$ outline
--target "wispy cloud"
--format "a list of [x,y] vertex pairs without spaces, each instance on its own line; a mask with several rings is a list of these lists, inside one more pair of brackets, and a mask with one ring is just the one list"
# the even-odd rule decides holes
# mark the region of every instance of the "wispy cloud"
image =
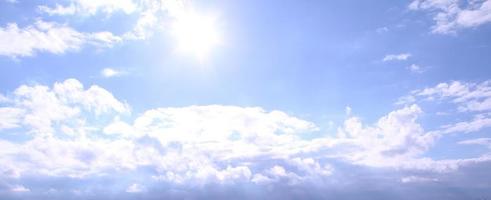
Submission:
[[127,14],[134,12],[137,8],[137,3],[132,0],[100,0],[96,1],[76,0],[70,0],[68,5],[61,5],[57,3],[52,7],[44,5],[39,6],[38,9],[42,12],[46,13],[50,15],[72,15],[76,14],[81,15],[94,15],[100,12],[107,14],[111,14],[117,11],[121,11]]
[[411,54],[407,53],[403,53],[399,54],[389,54],[385,56],[382,60],[385,62],[390,61],[400,61],[407,60],[410,56],[411,58]]
[[419,65],[415,64],[413,64],[408,67],[408,68],[411,72],[416,73],[422,73],[426,70],[424,68]]
[[435,178],[424,177],[418,176],[406,176],[408,177],[403,177],[401,180],[402,183],[412,183],[429,182],[436,182],[439,180]]
[[465,140],[458,142],[458,144],[471,145],[481,145],[485,146],[489,148],[491,148],[491,138],[479,138],[475,139]]
[[67,25],[50,22],[46,22],[38,19],[35,24],[20,28],[14,23],[9,24],[5,27],[0,27],[0,55],[15,57],[32,56],[37,52],[47,52],[55,54],[62,54],[68,51],[75,51],[81,48],[85,44],[90,44],[101,47],[109,47],[120,41],[120,39],[108,32],[85,33],[77,31]]
[[106,78],[117,77],[122,76],[127,74],[127,72],[125,71],[115,69],[111,68],[105,68],[100,72],[101,76],[102,76]]
[[409,9],[414,10],[422,10],[430,12],[433,16],[435,24],[432,28],[432,33],[445,34],[455,33],[461,29],[476,27],[491,22],[491,0],[484,0],[480,1],[468,0],[461,1],[451,0],[413,0],[409,6]]

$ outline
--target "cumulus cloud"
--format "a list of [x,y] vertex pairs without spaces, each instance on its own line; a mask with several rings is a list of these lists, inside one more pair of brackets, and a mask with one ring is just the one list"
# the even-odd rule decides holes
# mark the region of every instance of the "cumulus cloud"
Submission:
[[444,34],[455,33],[461,29],[477,27],[487,23],[491,22],[491,0],[482,0],[477,1],[473,0],[414,0],[409,4],[409,9],[414,10],[423,10],[432,13],[435,24],[432,28],[432,33]]
[[14,128],[19,126],[21,117],[24,113],[24,110],[16,108],[2,107],[0,107],[0,130],[5,129]]
[[[432,177],[488,162],[491,157],[485,154],[474,158],[436,160],[425,156],[425,152],[438,140],[439,136],[425,131],[418,121],[423,112],[422,108],[415,104],[397,109],[379,118],[374,124],[364,124],[360,117],[350,114],[335,135],[323,135],[312,138],[311,133],[319,130],[315,124],[278,110],[269,111],[259,107],[247,107],[216,105],[157,108],[148,110],[132,118],[127,105],[113,96],[110,92],[96,85],[87,88],[74,78],[50,85],[21,85],[13,93],[5,95],[6,103],[2,103],[1,112],[10,114],[2,114],[1,132],[13,130],[22,140],[17,142],[0,136],[0,177],[16,185],[28,185],[29,191],[40,192],[48,197],[96,194],[101,188],[131,195],[146,195],[159,191],[179,199],[190,197],[204,190],[209,191],[204,196],[212,194],[215,186],[220,191],[232,191],[236,188],[248,188],[259,192],[260,198],[266,187],[278,191],[294,188],[299,191],[308,191],[317,188],[324,190],[342,185],[349,185],[355,180],[345,175],[351,169],[382,169],[387,172],[400,171],[405,175],[391,175],[394,183],[431,183]],[[33,176],[48,186],[41,186],[30,181]],[[0,189],[11,191],[12,185],[0,183]],[[61,180],[68,181],[72,184],[47,184]],[[417,173],[436,173],[434,176],[422,176]],[[162,191],[161,188],[176,188],[172,191]],[[102,183],[114,183],[109,186],[96,185]],[[379,176],[373,183],[381,181]],[[240,194],[226,192],[235,196]]]
[[0,27],[0,55],[15,57],[31,56],[38,52],[47,52],[55,54],[62,54],[68,51],[75,51],[81,48],[84,44],[89,43],[98,46],[111,46],[121,40],[117,37],[108,32],[88,33],[79,32],[68,26],[63,24],[59,24],[51,22],[46,22],[38,19],[35,24],[20,28],[16,23],[12,23],[8,24],[4,27]]
[[[10,128],[15,128],[20,126],[27,127],[34,133],[50,134],[54,132],[54,125],[60,122],[70,120],[74,120],[72,125],[83,124],[85,120],[79,120],[78,117],[84,112],[90,112],[98,115],[109,112],[124,113],[129,113],[129,106],[115,99],[113,95],[107,91],[95,85],[85,90],[83,86],[79,81],[73,79],[69,79],[63,82],[54,84],[52,88],[42,85],[22,85],[15,90],[7,106],[1,107],[2,117],[3,119],[0,127],[5,129]],[[83,131],[82,128],[77,131]]]

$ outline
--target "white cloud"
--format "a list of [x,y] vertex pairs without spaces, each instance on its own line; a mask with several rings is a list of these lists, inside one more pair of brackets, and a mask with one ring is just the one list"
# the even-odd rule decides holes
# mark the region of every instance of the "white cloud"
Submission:
[[383,59],[384,62],[391,61],[400,61],[407,60],[410,56],[411,58],[411,54],[407,53],[404,53],[400,54],[390,54],[386,55]]
[[471,145],[481,145],[485,146],[489,148],[491,148],[491,138],[479,138],[475,139],[465,140],[458,142],[458,144]]
[[110,16],[115,12],[121,12],[127,15],[134,14],[139,15],[138,20],[131,30],[123,34],[121,38],[116,36],[112,37],[105,36],[106,39],[115,38],[111,41],[124,39],[129,40],[139,40],[149,38],[156,31],[164,30],[165,23],[169,18],[174,19],[182,15],[183,13],[189,5],[181,0],[70,0],[63,5],[57,3],[52,6],[43,5],[37,7],[40,11],[49,15],[70,15],[93,16],[102,13]]
[[416,64],[413,64],[408,67],[408,68],[411,72],[416,73],[423,73],[425,70],[420,66]]
[[111,68],[105,68],[100,72],[103,77],[108,78],[121,76],[126,74],[126,72]]
[[83,85],[79,81],[75,79],[68,79],[61,83],[55,83],[53,87],[53,91],[58,97],[61,101],[68,103],[78,104],[82,105],[86,109],[94,112],[97,114],[113,111],[120,113],[130,112],[129,106],[119,101],[108,91],[96,85],[91,86],[85,90]]
[[63,6],[59,4],[55,4],[55,6],[53,7],[49,7],[44,5],[38,6],[38,8],[41,12],[46,13],[50,15],[72,15],[76,13],[77,12],[75,6],[72,4],[68,6]]
[[24,116],[25,111],[21,109],[15,108],[4,107],[0,107],[0,130],[5,129],[15,128],[20,126],[20,124],[23,114]]
[[439,133],[455,133],[462,132],[466,133],[475,132],[487,127],[491,127],[491,118],[486,117],[481,115],[477,115],[475,118],[469,121],[460,122],[453,124],[443,125],[442,130],[436,131]]
[[385,27],[379,27],[381,28],[377,28],[376,31],[376,32],[380,34],[383,33],[390,31],[389,30],[389,28]]
[[138,20],[132,30],[124,34],[124,38],[129,39],[145,39],[149,37],[153,34],[153,30],[158,23],[159,19],[158,14],[157,14],[159,10],[158,8],[154,6],[155,7],[150,7],[149,9],[144,11],[140,13],[140,18],[139,16]]
[[414,10],[423,10],[428,11],[433,14],[433,19],[436,23],[432,28],[432,32],[442,34],[456,33],[460,29],[476,27],[491,22],[491,0],[467,0],[463,1],[457,0],[413,0],[409,6],[409,9]]
[[44,51],[56,54],[60,54],[70,50],[77,50],[84,42],[84,35],[67,26],[41,21],[37,21],[34,26],[28,26],[20,29],[15,23],[9,24],[5,27],[0,27],[0,55],[4,55],[13,57],[20,56],[31,56],[37,51]]
[[352,114],[352,108],[350,106],[346,106],[345,109],[345,113],[348,117],[349,116]]
[[404,183],[412,183],[429,182],[438,182],[438,179],[434,178],[423,177],[419,176],[409,176],[401,178],[401,182]]
[[64,6],[57,3],[54,7],[44,6],[38,6],[39,10],[50,15],[71,15],[75,14],[84,15],[94,15],[100,12],[107,14],[111,14],[116,11],[121,11],[127,14],[134,12],[137,8],[137,4],[132,0],[70,0],[68,5]]
[[[288,115],[280,111],[266,111],[257,107],[244,108],[240,107],[215,105],[209,106],[194,106],[179,108],[163,108],[148,110],[134,120],[132,124],[121,121],[117,114],[128,112],[128,106],[115,99],[111,93],[95,85],[85,89],[81,83],[74,79],[69,79],[63,82],[55,83],[52,88],[42,85],[29,86],[25,85],[19,87],[9,98],[12,103],[1,109],[25,109],[15,122],[9,123],[7,128],[18,126],[30,130],[31,139],[20,144],[1,140],[0,165],[7,169],[16,169],[20,176],[31,175],[75,177],[83,177],[106,173],[106,170],[116,171],[136,169],[140,166],[153,166],[159,174],[154,177],[158,180],[178,183],[191,182],[195,183],[249,181],[253,178],[253,173],[249,167],[256,164],[255,157],[260,156],[289,160],[286,156],[294,152],[298,152],[298,148],[290,149],[300,138],[299,133],[317,129],[314,124]],[[297,166],[309,174],[308,177],[329,176],[332,171],[331,167],[311,158],[296,158],[291,161],[291,165]],[[115,116],[112,122],[99,118],[104,113],[109,116]],[[220,164],[231,161],[238,162],[224,166]],[[17,159],[19,155],[24,155],[25,159]]]
[[375,151],[379,153],[394,151],[401,151],[392,153],[401,154],[410,153],[408,148],[414,148],[420,145],[420,147],[424,149],[432,143],[431,138],[425,134],[421,126],[416,122],[417,118],[423,111],[416,104],[399,110],[393,111],[387,115],[379,119],[377,123],[374,126],[364,127],[360,119],[356,117],[352,117],[346,120],[343,127],[338,130],[338,135],[342,138],[346,138],[371,151]]
[[422,98],[427,101],[445,100],[458,105],[458,110],[462,112],[481,112],[491,110],[491,81],[484,81],[480,83],[468,83],[456,81],[450,81],[452,82],[440,83],[433,87],[426,88],[421,90],[417,90],[410,92],[412,94],[403,98],[409,99],[413,99],[413,102]]
[[8,24],[6,27],[0,27],[0,55],[15,57],[31,56],[38,52],[47,52],[55,54],[62,54],[68,51],[75,51],[81,48],[86,42],[97,46],[108,47],[121,40],[107,32],[91,33],[81,33],[64,24],[60,24],[38,20],[34,25],[30,25],[22,28],[19,28],[17,24],[13,23]]
[[[226,141],[234,135],[240,139],[249,143],[262,144],[280,144],[296,137],[295,133],[312,130],[315,129],[315,125],[309,122],[289,116],[285,113],[280,111],[267,112],[262,109],[257,107],[245,108],[230,106],[211,105],[209,106],[193,106],[181,108],[164,108],[149,110],[135,120],[134,127],[142,132],[154,136],[162,141],[198,141],[203,142],[220,141],[218,142]],[[160,134],[164,132],[177,133],[184,132],[188,134]],[[190,127],[188,124],[194,124]],[[279,136],[277,133],[283,133]],[[165,125],[161,124],[165,121]]]
[[87,38],[87,42],[97,47],[106,48],[110,48],[114,46],[114,45],[123,41],[123,40],[121,37],[113,35],[111,32],[103,31],[105,32],[101,32],[86,34]]
[[8,98],[1,94],[0,95],[0,103],[8,102]]
[[[422,111],[418,105],[412,105],[393,111],[379,119],[377,123],[372,126],[364,126],[358,117],[351,117],[345,121],[344,126],[338,129],[338,137],[335,141],[333,149],[343,149],[347,146],[351,146],[348,151],[343,150],[334,155],[358,164],[378,167],[413,168],[418,166],[411,166],[404,164],[420,159],[422,154],[431,147],[435,140],[437,135],[426,133],[421,126],[416,120]],[[434,170],[430,167],[425,170]]]
[[15,192],[30,192],[30,189],[27,188],[21,185],[13,185],[15,186],[11,187],[10,191]]
[[[123,185],[123,192],[146,192],[150,184],[164,183],[199,187],[209,183],[228,185],[243,183],[253,183],[259,186],[273,183],[295,185],[306,182],[323,183],[339,170],[329,160],[335,160],[354,165],[411,171],[418,170],[443,173],[456,170],[462,167],[491,160],[491,156],[485,155],[474,158],[442,160],[434,160],[423,155],[439,137],[426,132],[417,121],[423,110],[417,105],[407,106],[390,112],[374,123],[366,126],[359,117],[350,115],[339,130],[337,137],[323,135],[316,138],[303,137],[302,133],[318,130],[313,123],[291,116],[279,110],[267,111],[261,108],[216,105],[161,108],[147,110],[129,122],[118,115],[128,112],[128,106],[115,98],[111,93],[95,85],[87,89],[77,80],[69,79],[50,87],[42,85],[21,86],[12,94],[7,95],[8,101],[2,109],[15,108],[25,110],[12,125],[31,131],[23,133],[28,139],[20,142],[0,139],[0,168],[4,169],[1,176],[21,180],[25,177],[68,177],[77,178],[102,177],[114,174],[136,174],[144,180],[145,186],[132,182]],[[408,182],[420,180],[412,177],[404,179]],[[31,134],[45,132],[51,134]]]
[[[42,85],[33,85],[35,86],[22,85],[15,90],[6,107],[1,107],[2,116],[1,129],[12,128],[22,126],[31,129],[32,133],[38,134],[49,135],[53,133],[56,127],[52,126],[61,122],[73,120],[70,125],[79,131],[84,132],[80,126],[85,123],[83,119],[77,119],[85,112],[95,113],[97,115],[110,112],[123,113],[129,113],[129,106],[115,99],[113,95],[107,91],[97,86],[92,86],[85,90],[83,86],[79,81],[72,79],[68,79],[60,83],[55,83],[52,88]],[[64,130],[69,130],[65,126]]]
[[135,183],[131,185],[126,189],[126,192],[131,193],[139,193],[144,191],[145,189],[146,188],[139,184]]
[[402,97],[398,100],[398,104],[401,105],[420,102],[436,102],[440,104],[449,104],[450,108],[455,107],[457,108],[453,110],[437,111],[437,115],[441,115],[443,114],[447,116],[454,114],[471,114],[472,118],[454,123],[449,123],[440,127],[440,128],[430,132],[433,134],[466,133],[476,132],[491,126],[491,118],[488,112],[491,110],[491,81],[484,81],[480,83],[453,81],[440,83],[435,86],[413,91],[408,95]]

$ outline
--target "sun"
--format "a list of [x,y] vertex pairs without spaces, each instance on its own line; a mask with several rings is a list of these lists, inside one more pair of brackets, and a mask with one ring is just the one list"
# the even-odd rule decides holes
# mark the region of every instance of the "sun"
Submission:
[[193,12],[183,14],[178,16],[174,21],[171,27],[173,36],[176,38],[177,46],[178,44],[177,51],[185,53],[190,54],[194,56],[200,60],[203,60],[207,58],[211,50],[221,43],[221,38],[217,28],[216,22],[216,18],[210,15],[206,15],[200,14]]

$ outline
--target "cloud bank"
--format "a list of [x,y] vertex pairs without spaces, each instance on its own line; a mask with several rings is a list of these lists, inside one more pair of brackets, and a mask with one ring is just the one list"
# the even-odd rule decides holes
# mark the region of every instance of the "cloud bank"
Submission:
[[[150,109],[134,117],[128,104],[116,98],[108,91],[96,85],[86,88],[78,80],[69,79],[49,86],[39,84],[33,85],[21,85],[11,93],[5,93],[0,108],[1,118],[0,157],[1,169],[0,196],[15,199],[43,198],[58,199],[64,198],[99,199],[114,197],[126,199],[187,198],[264,198],[271,193],[273,199],[281,199],[291,195],[299,197],[323,198],[336,197],[354,198],[365,193],[387,199],[392,196],[385,191],[377,188],[392,184],[407,190],[416,190],[420,187],[438,188],[439,184],[456,182],[448,174],[463,173],[473,175],[468,170],[477,167],[487,166],[491,158],[490,154],[483,154],[477,157],[438,160],[425,155],[444,134],[448,127],[435,131],[425,131],[418,120],[423,112],[421,107],[414,103],[388,113],[373,124],[364,124],[359,117],[350,115],[334,134],[322,134],[313,138],[305,134],[322,131],[313,123],[277,110],[269,111],[259,107],[247,107],[216,105],[160,108]],[[437,86],[438,89],[429,88],[412,92],[412,94],[442,95],[448,87]],[[463,146],[487,143],[487,138],[459,142]],[[352,189],[365,184],[372,184],[365,190]],[[471,83],[470,89],[464,95],[476,92]],[[488,179],[479,178],[480,183],[489,184]],[[466,132],[460,129],[453,132]],[[325,189],[332,193],[324,194]],[[472,188],[485,194],[478,188]]]

